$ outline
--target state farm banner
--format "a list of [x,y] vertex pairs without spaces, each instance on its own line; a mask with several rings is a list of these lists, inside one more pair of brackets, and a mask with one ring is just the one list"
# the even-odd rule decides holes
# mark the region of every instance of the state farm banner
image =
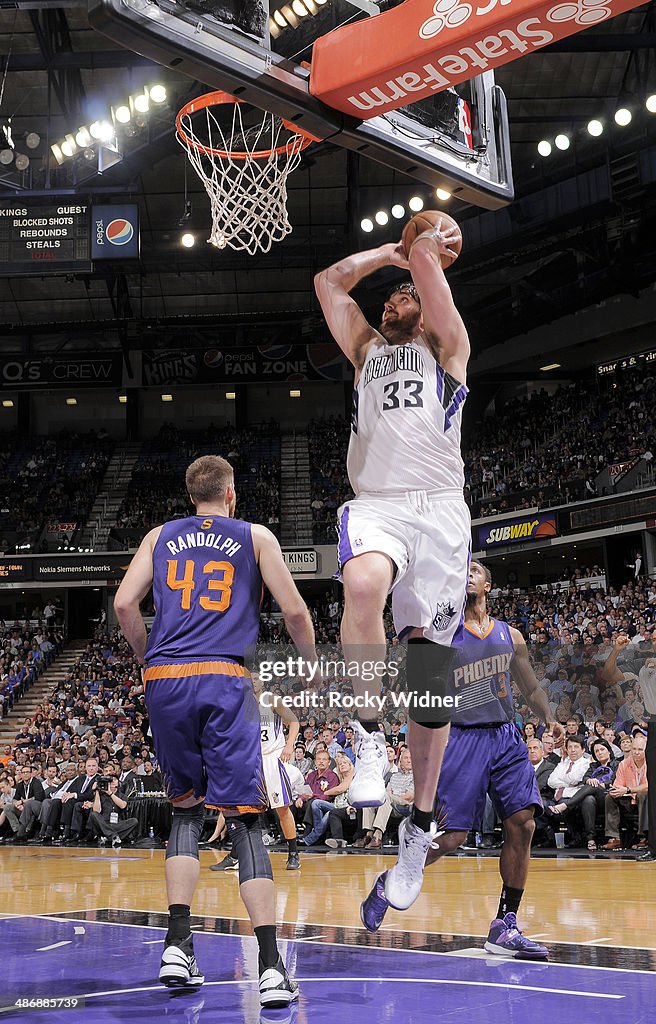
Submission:
[[318,344],[302,345],[270,344],[250,347],[201,350],[192,352],[176,349],[164,351],[154,350],[144,351],[142,361],[142,382],[144,386],[223,383],[236,384],[242,381],[261,382],[277,381],[284,382],[301,382],[311,380],[323,380],[342,381],[348,378],[348,364],[338,347],[332,343]]
[[540,539],[556,536],[558,532],[556,518],[552,512],[545,514],[534,514],[526,517],[502,521],[496,520],[487,525],[478,528],[479,549],[487,549],[514,543]]
[[640,5],[632,0],[482,0],[406,0],[401,4],[375,17],[344,25],[316,40],[313,46],[310,85],[311,94],[331,107],[361,119],[383,114],[461,83],[565,37],[600,23]]

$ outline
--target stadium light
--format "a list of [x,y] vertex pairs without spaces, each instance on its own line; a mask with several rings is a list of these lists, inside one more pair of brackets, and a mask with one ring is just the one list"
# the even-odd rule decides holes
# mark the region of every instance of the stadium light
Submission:
[[602,135],[604,129],[602,122],[596,119],[592,119],[587,126],[587,130],[590,135],[594,137],[598,137]]
[[570,141],[569,137],[565,134],[560,134],[556,136],[554,141],[556,146],[559,150],[564,151],[568,150],[570,145]]
[[374,222],[369,218],[364,218],[361,222],[361,230],[367,233],[373,232],[374,227]]
[[419,212],[423,209],[424,205],[423,199],[419,196],[414,196],[410,198],[408,204],[409,208],[414,212]]
[[631,111],[625,107],[620,107],[615,113],[614,118],[617,125],[621,127],[625,127],[629,125],[632,119]]
[[648,96],[645,102],[646,109],[652,114],[656,113],[656,94],[651,94],[653,95]]
[[76,134],[75,139],[76,144],[80,149],[84,149],[92,144],[92,138],[89,129],[83,125]]
[[161,397],[161,401],[166,403],[168,402],[172,402],[174,397],[170,394],[162,394]]
[[451,192],[445,189],[437,187],[436,192],[436,197],[438,200],[445,201],[449,200],[451,197]]
[[67,405],[70,406],[76,406],[77,404],[77,399],[73,397],[70,397],[65,400]]
[[191,233],[186,232],[182,235],[181,239],[181,243],[184,247],[188,248],[192,248],[195,244],[195,236]]
[[118,122],[122,124],[126,124],[130,121],[131,117],[131,112],[129,106],[123,104],[116,108],[115,113],[115,117]]
[[165,102],[167,98],[167,92],[165,87],[159,83],[150,88],[150,99],[155,103],[160,104]]
[[383,226],[388,225],[389,217],[386,211],[381,210],[375,213],[375,220],[378,225]]
[[392,206],[391,211],[392,216],[396,219],[402,219],[405,215],[405,208],[400,204],[396,204]]
[[538,144],[537,148],[539,155],[545,158],[551,154],[552,150],[551,143],[547,140],[541,140]]

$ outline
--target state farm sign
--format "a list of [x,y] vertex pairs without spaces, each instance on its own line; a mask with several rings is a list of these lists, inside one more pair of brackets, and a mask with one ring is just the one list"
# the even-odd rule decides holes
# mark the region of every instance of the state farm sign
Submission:
[[310,87],[312,94],[332,107],[362,119],[382,114],[462,82],[639,5],[633,0],[568,0],[556,3],[537,0],[489,0],[481,5],[464,0],[407,0],[392,11],[337,29],[314,43]]

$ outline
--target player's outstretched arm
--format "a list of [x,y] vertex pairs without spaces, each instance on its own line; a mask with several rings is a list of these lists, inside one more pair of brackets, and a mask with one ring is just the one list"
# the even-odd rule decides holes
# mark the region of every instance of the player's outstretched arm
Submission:
[[131,562],[115,596],[114,608],[119,624],[126,639],[132,648],[138,660],[143,662],[147,643],[147,631],[140,609],[140,603],[149,591],[153,578],[153,564],[152,559],[154,547],[162,527],[156,527],[146,535]]
[[386,266],[392,265],[408,267],[398,244],[388,244],[375,249],[354,254],[340,261],[317,274],[314,279],[315,290],[331,333],[344,353],[357,370],[362,369],[368,349],[375,334],[356,302],[350,297],[349,292],[365,277]]
[[259,524],[254,524],[251,528],[255,553],[263,580],[280,607],[287,629],[302,658],[313,664],[317,660],[314,628],[308,608],[302,598],[284,561],[279,543],[271,531]]
[[421,300],[423,322],[426,336],[441,366],[460,382],[466,383],[467,364],[470,356],[470,346],[467,331],[453,300],[450,288],[440,262],[440,253],[448,250],[455,237],[453,232],[442,233],[437,229],[419,235],[411,246],[408,260],[411,274]]
[[515,652],[511,667],[512,676],[531,709],[554,734],[555,739],[563,731],[561,725],[553,720],[546,694],[541,688],[533,670],[524,638],[519,630],[510,626],[510,633]]

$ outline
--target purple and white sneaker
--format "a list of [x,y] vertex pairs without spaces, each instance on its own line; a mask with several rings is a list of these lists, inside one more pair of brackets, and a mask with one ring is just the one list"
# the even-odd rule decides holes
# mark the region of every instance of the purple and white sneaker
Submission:
[[381,927],[387,910],[391,905],[385,896],[385,884],[388,872],[386,871],[377,877],[375,884],[369,894],[360,906],[360,914],[362,922],[368,931],[375,932]]
[[496,919],[491,923],[488,936],[484,946],[486,952],[518,959],[537,960],[548,960],[549,954],[547,948],[524,936],[517,925],[516,914],[507,912],[503,919]]

